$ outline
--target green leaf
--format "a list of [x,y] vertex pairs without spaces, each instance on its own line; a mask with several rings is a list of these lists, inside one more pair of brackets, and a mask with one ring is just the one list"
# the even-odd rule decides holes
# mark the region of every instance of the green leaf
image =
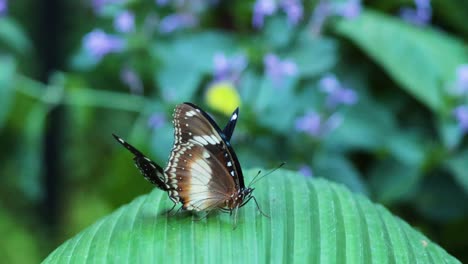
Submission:
[[223,52],[227,54],[234,54],[237,52],[236,45],[232,36],[227,33],[210,31],[212,32],[205,32],[189,35],[182,35],[170,41],[164,42],[156,42],[151,52],[154,56],[162,61],[164,65],[179,66],[181,67],[179,75],[184,75],[190,70],[194,70],[205,73],[209,73],[213,68],[213,55],[218,52]]
[[411,166],[405,163],[390,159],[388,160],[384,160],[375,164],[371,169],[369,183],[374,193],[377,200],[382,203],[389,203],[398,201],[407,200],[414,194],[422,176],[422,172],[415,166]]
[[366,9],[359,18],[352,20],[341,20],[334,24],[334,28],[337,33],[350,39],[385,69],[391,77],[397,81],[405,90],[434,111],[443,111],[446,106],[442,96],[447,93],[443,90],[455,77],[455,70],[458,65],[465,63],[468,59],[467,50],[462,41],[429,27],[419,27],[413,26],[399,19]]
[[9,57],[2,56],[0,59],[0,119],[0,129],[2,128],[14,100],[14,92],[13,88],[14,82],[14,77],[16,68],[16,64],[13,58]]
[[298,108],[298,105],[292,104],[288,106],[288,111],[284,111],[284,102],[295,102],[296,100],[293,89],[298,80],[293,77],[287,77],[283,78],[281,83],[275,83],[267,76],[265,76],[258,85],[256,99],[254,106],[254,110],[257,115],[258,123],[277,132],[287,133],[290,131],[293,120]]
[[466,150],[462,152],[447,160],[446,165],[451,171],[454,176],[455,181],[461,186],[468,196],[468,150]]
[[[279,170],[258,183],[254,193],[261,207],[271,218],[265,217],[259,214],[253,202],[240,209],[237,228],[233,230],[233,223],[228,213],[212,213],[206,218],[199,221],[194,221],[198,217],[185,213],[179,213],[173,216],[165,214],[172,205],[166,194],[158,189],[149,194],[138,198],[97,222],[66,242],[50,254],[43,263],[196,263],[377,263],[461,263],[444,250],[400,219],[392,215],[383,207],[372,203],[362,196],[353,194],[343,187],[320,179],[309,179],[285,170]],[[258,170],[250,170],[245,173],[249,180]]]
[[440,139],[443,143],[446,149],[454,149],[458,147],[462,141],[464,134],[462,130],[459,125],[454,118],[450,117],[449,118],[445,117],[446,118],[437,118],[437,130]]
[[331,69],[337,63],[337,43],[330,38],[318,37],[313,36],[308,30],[304,30],[300,35],[298,40],[289,53],[286,54],[285,58],[293,60],[297,65],[299,71],[298,75],[302,77],[316,77],[323,74]]
[[2,17],[0,20],[0,41],[6,44],[9,48],[13,50],[19,54],[24,55],[28,54],[31,50],[32,47],[31,42],[24,31],[22,29],[14,20],[8,17]]
[[272,45],[272,49],[280,49],[288,45],[296,29],[289,23],[285,17],[276,16],[267,20],[263,32],[263,37],[268,45]]
[[367,194],[368,192],[367,187],[360,174],[358,171],[349,160],[345,158],[342,154],[327,151],[325,152],[321,152],[315,153],[314,160],[314,165],[312,166],[314,169],[314,173],[318,175],[322,175],[328,179],[340,183],[342,183],[354,192],[358,193]]
[[328,143],[337,146],[341,149],[345,148],[368,149],[377,149],[382,147],[382,142],[386,142],[389,137],[396,129],[395,121],[391,112],[381,104],[380,105],[370,100],[364,100],[360,99],[359,103],[353,106],[345,113],[344,117],[343,124],[336,129],[332,134]]
[[156,77],[156,81],[158,84],[166,101],[172,102],[185,101],[192,101],[194,96],[201,81],[203,76],[200,72],[193,69],[186,69],[181,65],[177,65],[175,66],[169,66],[164,68],[160,70],[158,76]]
[[43,193],[44,189],[42,185],[41,177],[43,172],[42,156],[44,152],[44,135],[47,116],[49,110],[47,105],[46,105],[38,101],[28,114],[26,120],[21,143],[22,143],[18,149],[19,155],[18,160],[21,160],[21,165],[17,172],[16,176],[26,198],[33,201],[37,201],[43,198]]

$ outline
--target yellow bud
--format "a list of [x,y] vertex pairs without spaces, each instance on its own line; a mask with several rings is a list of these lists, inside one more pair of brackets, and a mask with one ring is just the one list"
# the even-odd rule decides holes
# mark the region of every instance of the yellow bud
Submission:
[[240,97],[236,89],[232,83],[228,81],[217,82],[212,84],[208,89],[206,96],[207,105],[213,109],[229,116],[234,110],[236,108],[240,105]]

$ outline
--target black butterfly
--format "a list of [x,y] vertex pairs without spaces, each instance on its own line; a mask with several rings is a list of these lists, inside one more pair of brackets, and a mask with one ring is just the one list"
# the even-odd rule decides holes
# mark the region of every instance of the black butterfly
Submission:
[[200,108],[190,103],[184,103],[177,106],[174,111],[173,120],[175,131],[175,140],[167,166],[164,170],[132,146],[119,137],[115,135],[116,140],[133,153],[135,163],[145,178],[161,189],[168,192],[170,199],[174,202],[174,206],[181,202],[183,210],[199,212],[203,211],[208,212],[214,209],[237,213],[237,209],[245,205],[250,199],[254,199],[258,207],[256,200],[252,193],[255,188],[245,187],[241,166],[230,143],[230,139],[234,130],[238,117],[238,108],[234,111],[223,132],[210,116]]

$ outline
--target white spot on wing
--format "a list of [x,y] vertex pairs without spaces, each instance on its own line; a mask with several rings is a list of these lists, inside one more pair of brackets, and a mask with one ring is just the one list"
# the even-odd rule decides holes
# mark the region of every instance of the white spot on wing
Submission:
[[195,141],[204,146],[204,145],[208,145],[209,144],[203,137],[199,136],[194,136],[193,139]]
[[187,113],[186,111],[186,116],[191,117],[197,114],[195,113],[197,112],[192,111],[188,111]]
[[211,136],[203,136],[204,140],[205,140],[209,143],[213,145],[215,145],[217,142],[214,140],[213,139]]
[[219,137],[215,135],[211,135],[211,137],[216,143],[220,143],[220,138]]
[[237,113],[234,113],[231,118],[231,121],[236,120],[238,117]]

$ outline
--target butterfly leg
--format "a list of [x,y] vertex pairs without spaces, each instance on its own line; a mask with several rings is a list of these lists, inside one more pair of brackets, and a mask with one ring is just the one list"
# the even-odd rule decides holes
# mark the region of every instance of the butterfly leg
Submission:
[[197,219],[195,218],[194,217],[193,221],[200,221],[208,217],[208,216],[211,211],[209,211],[205,213],[204,216],[203,216]]
[[238,211],[239,207],[238,206],[236,207],[232,210],[231,211],[231,216],[233,211],[234,211],[234,217],[233,215],[234,219],[233,229],[234,231],[237,227],[237,219]]
[[[172,216],[176,214],[175,213],[173,214],[170,213],[173,211],[177,204],[175,201],[174,204],[171,209],[167,212],[167,214]],[[178,212],[180,210],[179,208]]]
[[257,201],[255,197],[253,196],[250,197],[251,199],[252,197],[256,205],[258,210],[259,210],[262,215],[268,218],[270,218],[270,216],[266,214],[261,210]]

